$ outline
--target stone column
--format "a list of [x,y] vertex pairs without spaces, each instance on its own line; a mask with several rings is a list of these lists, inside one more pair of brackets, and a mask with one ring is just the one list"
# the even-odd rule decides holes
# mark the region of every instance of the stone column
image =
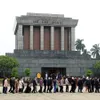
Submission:
[[69,49],[67,50],[71,50],[71,30],[70,27],[68,33],[69,31],[68,35],[69,33]]
[[71,29],[71,50],[74,51],[75,51],[75,28],[73,26]]
[[15,37],[15,49],[19,48],[18,47],[18,37],[16,32]]
[[61,50],[64,50],[64,27],[61,27]]
[[54,50],[54,28],[55,27],[51,26],[51,38],[50,36],[51,40],[51,50]]
[[15,41],[16,45],[15,48],[18,49],[23,49],[23,26],[22,25],[18,25],[18,27],[16,35],[16,43]]
[[41,26],[40,31],[40,50],[44,50],[44,26]]
[[30,50],[33,50],[33,26],[30,26]]

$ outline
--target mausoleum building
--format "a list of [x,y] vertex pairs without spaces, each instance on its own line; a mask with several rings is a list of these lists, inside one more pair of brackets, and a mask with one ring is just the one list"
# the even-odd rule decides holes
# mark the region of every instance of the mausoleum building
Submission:
[[14,53],[7,53],[8,56],[11,56],[17,58],[20,64],[19,71],[20,75],[23,75],[25,68],[30,68],[31,70],[31,76],[35,76],[39,71],[42,75],[46,72],[49,74],[54,73],[60,73],[64,75],[69,75],[80,76],[85,74],[85,70],[87,67],[91,68],[93,63],[89,63],[91,62],[91,58],[88,56],[86,56],[80,55],[80,52],[75,51],[75,27],[77,26],[78,20],[76,19],[68,18],[63,16],[65,15],[61,14],[49,14],[31,13],[27,13],[27,15],[23,15],[18,17],[16,17],[16,23],[14,32],[15,36],[15,48]]

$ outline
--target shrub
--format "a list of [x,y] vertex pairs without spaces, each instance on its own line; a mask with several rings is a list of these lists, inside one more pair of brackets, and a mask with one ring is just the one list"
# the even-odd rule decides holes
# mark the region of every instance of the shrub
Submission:
[[86,69],[86,76],[90,76],[89,77],[92,75],[93,75],[93,74],[92,70],[88,69],[87,71]]
[[26,68],[25,71],[25,75],[29,77],[31,73],[30,69],[28,68]]

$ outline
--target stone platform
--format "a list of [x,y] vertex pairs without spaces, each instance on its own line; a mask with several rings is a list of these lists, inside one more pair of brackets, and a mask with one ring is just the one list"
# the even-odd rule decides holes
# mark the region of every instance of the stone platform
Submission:
[[[86,69],[90,69],[92,68],[94,63],[95,63],[95,60],[92,60],[90,56],[88,55],[81,55],[80,52],[76,51],[57,51],[35,50],[14,50],[14,53],[6,53],[7,56],[14,57],[17,59],[20,65],[19,70],[19,75],[22,76],[23,76],[24,71],[26,68],[30,68],[31,72],[31,77],[35,77],[38,72],[42,73],[43,75],[45,71],[49,73],[49,68],[55,68],[55,69],[59,68],[63,68],[65,69],[65,73],[63,74],[63,70],[62,72],[60,72],[62,75],[78,76],[82,76],[86,74],[85,73]],[[48,70],[41,70],[45,68],[48,69]]]

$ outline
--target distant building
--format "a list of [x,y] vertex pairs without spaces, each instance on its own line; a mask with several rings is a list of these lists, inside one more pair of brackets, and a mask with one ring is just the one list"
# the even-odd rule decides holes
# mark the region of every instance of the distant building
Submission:
[[88,55],[87,57],[80,55],[80,53],[76,51],[75,50],[75,27],[77,26],[78,20],[64,17],[64,15],[54,14],[47,14],[31,13],[26,14],[28,15],[23,15],[19,17],[16,17],[16,24],[14,33],[15,35],[15,49],[13,54],[9,53],[6,54],[17,58],[20,64],[19,72],[21,76],[22,74],[23,76],[23,70],[26,68],[30,68],[32,73],[31,72],[31,76],[36,76],[36,75],[39,71],[43,75],[47,72],[49,75],[53,73],[60,73],[64,75],[72,75],[77,76],[84,75],[85,71],[85,70],[88,66],[89,68],[93,66],[92,65],[91,59]]

